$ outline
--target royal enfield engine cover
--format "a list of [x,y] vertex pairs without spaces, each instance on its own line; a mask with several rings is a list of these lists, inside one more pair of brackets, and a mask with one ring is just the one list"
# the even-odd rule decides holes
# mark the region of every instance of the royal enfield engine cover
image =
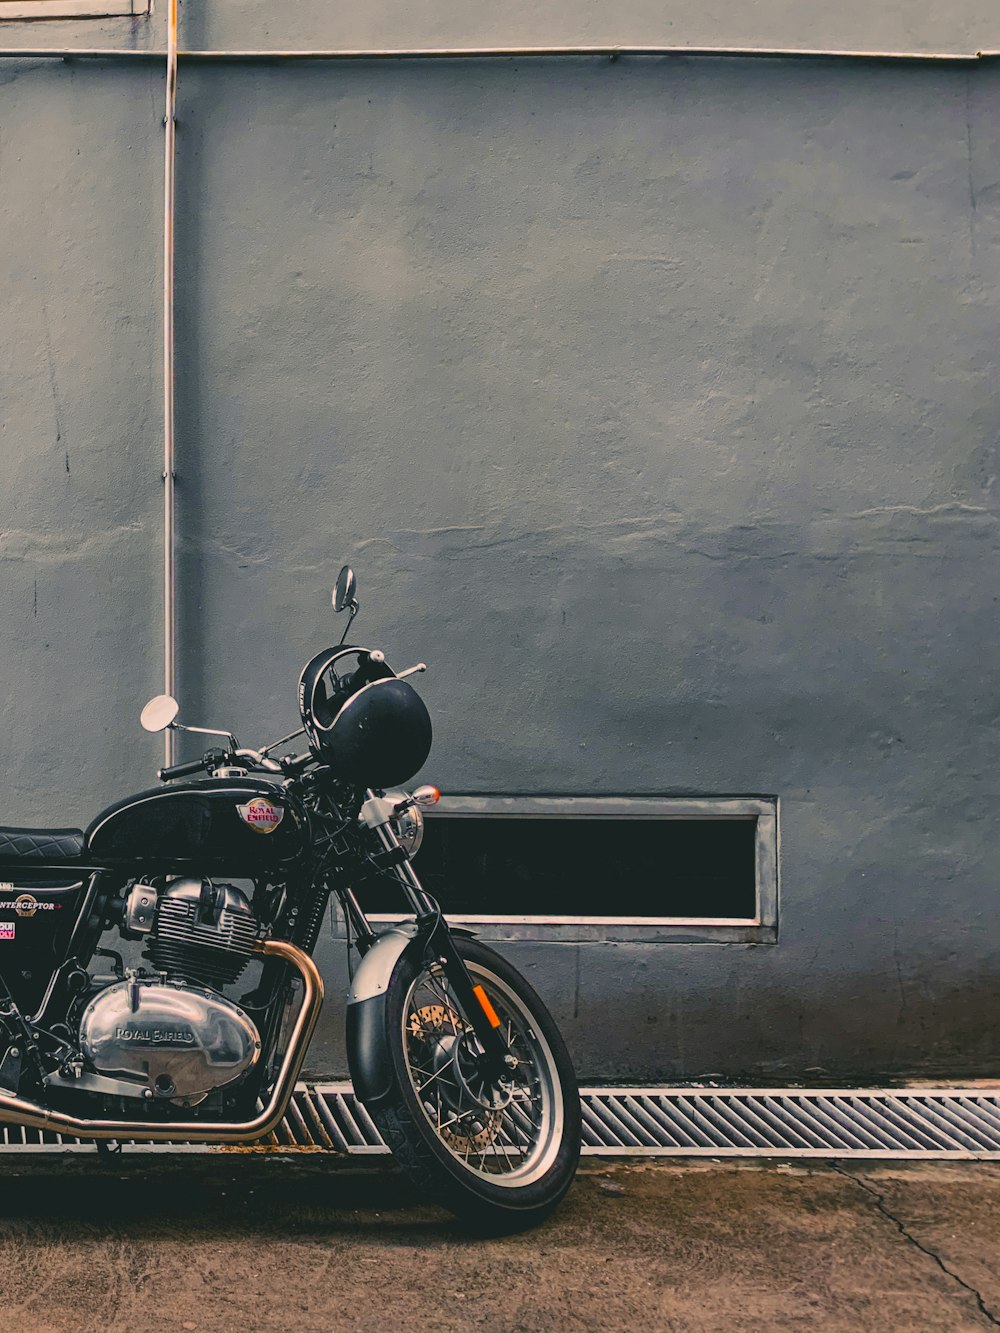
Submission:
[[146,1086],[154,1097],[169,1099],[197,1097],[236,1081],[255,1064],[260,1054],[260,1036],[248,1015],[229,999],[208,989],[167,981],[133,978],[104,989],[87,1005],[80,1022],[80,1045],[89,1067],[97,1074]]

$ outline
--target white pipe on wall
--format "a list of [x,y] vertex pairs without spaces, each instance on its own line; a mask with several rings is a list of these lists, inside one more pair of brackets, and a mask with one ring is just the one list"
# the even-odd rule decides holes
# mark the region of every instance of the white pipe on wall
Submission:
[[[163,543],[164,694],[175,694],[176,643],[175,437],[174,422],[174,260],[176,132],[178,0],[169,0],[164,129],[163,310],[163,466],[164,506]],[[174,730],[168,727],[165,732],[165,764],[174,763]]]

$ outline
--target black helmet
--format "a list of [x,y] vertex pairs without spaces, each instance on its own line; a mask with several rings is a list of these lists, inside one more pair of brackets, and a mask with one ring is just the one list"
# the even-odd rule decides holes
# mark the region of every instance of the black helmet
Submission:
[[336,776],[365,787],[386,788],[408,781],[424,764],[430,751],[432,736],[431,720],[422,699],[408,682],[397,679],[386,665],[385,675],[354,690],[334,670],[339,660],[353,654],[360,659],[368,657],[365,649],[343,647],[324,651],[312,659],[301,675],[299,690],[300,713],[312,750]]

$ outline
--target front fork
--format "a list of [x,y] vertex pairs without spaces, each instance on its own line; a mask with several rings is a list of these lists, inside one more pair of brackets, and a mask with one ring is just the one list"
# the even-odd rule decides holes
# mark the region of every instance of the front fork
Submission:
[[393,803],[369,789],[360,816],[375,833],[384,848],[396,861],[394,868],[405,895],[416,915],[417,939],[422,945],[427,966],[437,964],[442,968],[455,998],[471,1023],[481,1048],[479,1071],[490,1084],[509,1078],[517,1062],[500,1035],[501,1022],[482,987],[474,984],[449,927],[437,903],[424,890],[392,826]]

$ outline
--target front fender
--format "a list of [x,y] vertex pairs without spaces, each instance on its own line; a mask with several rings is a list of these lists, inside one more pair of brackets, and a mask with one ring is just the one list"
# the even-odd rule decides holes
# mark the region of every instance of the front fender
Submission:
[[348,1005],[352,1006],[383,994],[387,989],[393,971],[400,957],[417,936],[417,925],[415,921],[405,921],[383,932],[364,955],[354,975],[348,997]]
[[365,954],[354,976],[349,994],[346,1021],[346,1039],[349,1068],[355,1093],[366,1107],[376,1106],[392,1093],[395,1082],[385,1026],[385,1006],[390,979],[399,959],[408,948],[418,946],[416,921],[401,923],[382,933]]
[[[348,998],[346,1039],[349,1068],[355,1093],[368,1108],[393,1094],[394,1078],[385,1025],[385,1004],[390,981],[397,964],[407,949],[424,947],[416,921],[405,921],[383,932],[365,954],[354,976]],[[474,932],[452,927],[453,934],[472,936]]]
[[[385,993],[395,966],[402,954],[418,935],[417,921],[404,921],[382,932],[363,957],[354,975],[348,996],[348,1006],[353,1005]],[[448,926],[450,934],[476,938],[475,932],[460,927]]]

